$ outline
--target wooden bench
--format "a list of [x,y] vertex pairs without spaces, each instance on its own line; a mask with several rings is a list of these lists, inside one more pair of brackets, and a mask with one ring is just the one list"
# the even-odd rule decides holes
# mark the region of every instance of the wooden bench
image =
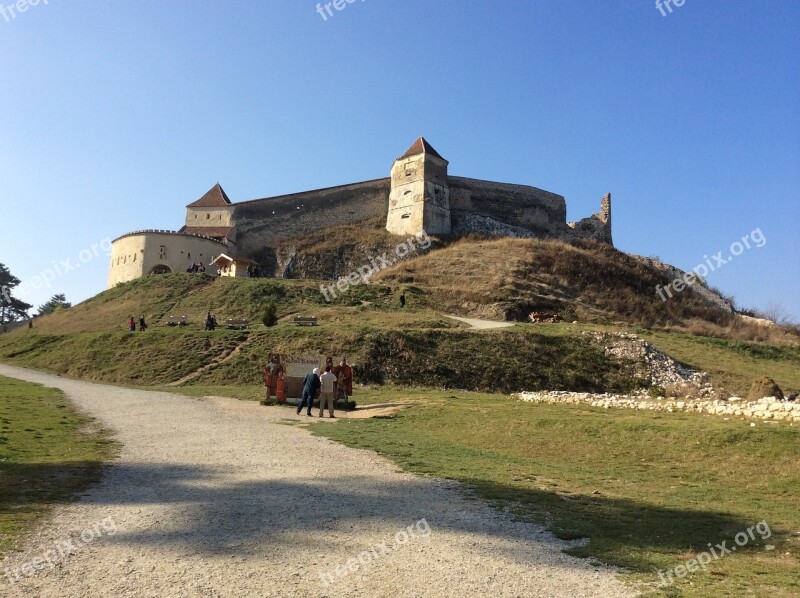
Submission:
[[239,318],[228,318],[226,321],[226,328],[231,329],[244,329],[248,328],[249,322],[247,319]]
[[317,318],[314,316],[294,316],[294,323],[299,326],[314,326],[318,325]]
[[188,322],[187,316],[169,316],[166,322],[166,325],[171,326],[186,326]]

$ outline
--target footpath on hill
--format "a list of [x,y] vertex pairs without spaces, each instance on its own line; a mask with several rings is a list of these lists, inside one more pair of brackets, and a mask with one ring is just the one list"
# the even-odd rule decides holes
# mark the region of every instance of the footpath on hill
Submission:
[[449,315],[444,315],[447,317],[468,324],[475,329],[493,329],[511,327],[516,324],[513,322],[505,322],[489,320],[470,318],[461,317]]
[[291,425],[286,420],[310,421],[289,409],[221,398],[192,399],[182,396],[87,383],[0,364],[0,374],[62,389],[73,403],[111,429],[123,446],[120,458],[109,464],[101,482],[74,504],[57,507],[52,517],[24,541],[24,551],[1,561],[0,595],[59,597],[106,596],[124,597],[199,596],[570,596],[633,596],[616,578],[612,570],[563,554],[566,544],[534,525],[516,522],[471,497],[455,482],[411,476],[372,452],[348,448]]

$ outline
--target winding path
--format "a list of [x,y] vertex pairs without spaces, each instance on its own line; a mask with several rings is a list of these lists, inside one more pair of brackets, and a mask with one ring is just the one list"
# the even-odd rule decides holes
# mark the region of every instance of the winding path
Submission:
[[515,322],[497,321],[480,319],[459,317],[458,316],[446,315],[446,317],[465,323],[476,329],[493,329],[511,327],[515,325]]
[[[460,596],[633,596],[616,578],[613,571],[563,554],[565,544],[534,525],[518,523],[472,498],[457,483],[408,475],[372,452],[347,448],[289,423],[311,419],[294,415],[294,410],[220,398],[201,399],[86,383],[0,364],[0,374],[60,388],[80,408],[114,430],[123,447],[121,457],[108,467],[102,481],[76,503],[57,508],[52,518],[25,541],[25,549],[0,564],[10,574],[0,580],[0,595],[58,597],[354,596],[359,597]],[[12,584],[13,572],[48,552],[55,566],[28,571]]]

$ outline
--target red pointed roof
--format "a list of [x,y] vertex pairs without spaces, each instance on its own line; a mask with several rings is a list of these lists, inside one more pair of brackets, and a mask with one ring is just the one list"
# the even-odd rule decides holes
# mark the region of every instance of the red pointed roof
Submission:
[[424,137],[419,137],[405,153],[399,158],[402,159],[419,154],[426,153],[441,159],[445,160],[427,141]]
[[204,195],[196,201],[188,205],[187,207],[219,207],[226,206],[232,203],[218,182]]

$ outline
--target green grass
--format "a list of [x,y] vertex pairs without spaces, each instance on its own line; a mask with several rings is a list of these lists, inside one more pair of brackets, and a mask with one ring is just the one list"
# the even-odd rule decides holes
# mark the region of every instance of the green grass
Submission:
[[[662,415],[628,410],[608,411],[584,407],[526,404],[499,395],[393,390],[371,392],[387,402],[407,399],[415,405],[391,418],[342,421],[336,426],[312,426],[314,432],[351,446],[374,450],[414,473],[460,480],[473,489],[477,495],[523,519],[544,523],[561,538],[591,538],[587,546],[570,551],[577,556],[592,557],[627,569],[626,579],[660,595],[692,596],[751,595],[791,596],[800,592],[800,536],[800,513],[797,493],[800,486],[800,430],[784,424],[750,426],[745,422],[685,414]],[[697,572],[666,591],[658,589],[656,570],[668,570],[715,544],[727,539],[765,519],[774,535],[766,542],[777,547],[767,552],[759,538],[734,554],[713,562],[707,573]]]
[[116,454],[117,447],[102,430],[98,430],[91,419],[74,411],[59,390],[0,376],[0,557],[15,549],[17,539],[45,516],[54,505],[69,501],[100,479],[102,463]]
[[760,343],[736,341],[672,332],[665,332],[637,329],[636,333],[670,356],[697,369],[708,372],[715,386],[727,393],[746,396],[752,382],[759,377],[768,376],[774,379],[783,390],[800,390],[800,345],[788,346],[777,346]]

